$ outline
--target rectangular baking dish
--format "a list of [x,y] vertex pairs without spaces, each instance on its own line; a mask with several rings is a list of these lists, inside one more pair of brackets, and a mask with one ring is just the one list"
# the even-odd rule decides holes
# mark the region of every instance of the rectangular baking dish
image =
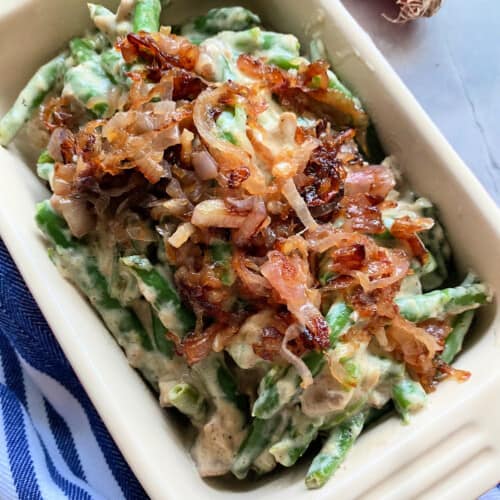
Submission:
[[[411,426],[403,426],[396,417],[389,418],[362,435],[342,468],[321,491],[307,492],[303,483],[306,463],[251,483],[238,483],[231,480],[203,481],[198,475],[188,453],[188,444],[172,419],[161,409],[141,378],[128,365],[125,357],[84,299],[61,277],[46,255],[46,248],[33,221],[34,204],[48,196],[45,189],[32,173],[33,153],[18,143],[5,150],[0,147],[0,232],[62,348],[116,442],[149,495],[155,499],[195,498],[199,499],[248,498],[341,498],[406,499],[410,498],[469,499],[481,494],[500,480],[500,348],[496,339],[500,324],[497,303],[481,311],[472,336],[457,364],[474,373],[467,384],[444,382],[430,398],[429,407],[414,418]],[[426,115],[367,36],[337,0],[258,0],[244,3],[260,14],[266,23],[277,30],[297,34],[304,44],[313,31],[322,35],[337,73],[360,95],[374,121],[386,152],[395,155],[414,190],[434,201],[440,208],[460,270],[473,269],[500,291],[500,214],[497,207]],[[70,37],[81,33],[89,24],[84,0],[3,0],[0,9],[0,59],[3,69],[0,84],[0,114],[5,112],[34,70],[62,47]],[[178,0],[165,12],[164,24],[173,23],[225,2]]]

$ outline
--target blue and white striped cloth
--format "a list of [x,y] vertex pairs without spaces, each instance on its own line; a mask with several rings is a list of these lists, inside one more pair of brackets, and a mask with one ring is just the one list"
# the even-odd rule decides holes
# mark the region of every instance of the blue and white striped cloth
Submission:
[[[139,500],[147,497],[123,458],[96,412],[57,343],[4,246],[0,240],[0,500],[13,500],[100,499],[117,500],[123,498]],[[495,489],[482,496],[481,500],[500,500],[500,489]]]
[[0,500],[19,499],[23,500],[92,499],[141,499],[147,497],[113,441],[66,359],[12,261],[4,245],[0,241]]

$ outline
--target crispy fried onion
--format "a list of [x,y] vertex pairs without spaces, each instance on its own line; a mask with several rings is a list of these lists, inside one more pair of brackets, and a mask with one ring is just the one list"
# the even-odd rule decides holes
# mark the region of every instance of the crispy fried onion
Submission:
[[426,231],[432,228],[434,224],[434,220],[430,218],[419,217],[415,218],[411,218],[408,216],[404,216],[395,220],[390,229],[391,234],[395,237],[405,242],[406,246],[413,255],[423,264],[429,259],[429,254],[425,246],[417,233]]
[[400,356],[411,370],[419,379],[426,390],[431,389],[433,380],[436,373],[436,365],[434,361],[436,354],[440,352],[443,348],[433,335],[432,335],[425,330],[397,315],[386,330],[386,336],[389,344],[384,348],[390,352],[393,351]]
[[396,249],[389,249],[378,246],[371,238],[361,234],[341,231],[327,225],[323,225],[308,234],[308,241],[310,248],[317,252],[324,252],[329,250],[329,256],[332,260],[332,270],[340,274],[351,276],[359,282],[365,292],[370,292],[376,289],[388,287],[402,280],[406,275],[409,269],[409,260],[403,251]]
[[[344,126],[355,126],[362,136],[368,125],[368,117],[356,100],[348,96],[336,86],[329,86],[329,77],[327,73],[329,65],[324,61],[318,61],[301,66],[297,74],[285,71],[275,66],[267,65],[262,61],[246,54],[241,54],[238,59],[238,69],[251,78],[266,84],[279,99],[281,104],[296,111],[302,112],[308,110],[321,117],[325,117],[337,125]],[[318,81],[323,82],[318,86]]]
[[374,165],[370,166],[364,166],[353,169],[349,171],[345,180],[344,191],[347,196],[363,193],[383,200],[396,184],[394,176],[390,168],[382,165]]
[[188,364],[192,365],[200,361],[210,354],[214,350],[222,350],[239,329],[239,325],[227,325],[215,323],[202,332],[189,335],[183,340],[180,348]]
[[267,254],[268,260],[261,267],[261,272],[276,292],[281,300],[286,304],[289,311],[295,316],[302,326],[306,327],[311,334],[313,343],[318,347],[324,349],[329,346],[329,328],[324,318],[317,307],[317,294],[309,287],[310,277],[308,261],[296,253],[286,255],[280,251],[274,250]]
[[[97,120],[90,122],[76,133],[73,140],[71,154],[66,154],[62,149],[68,141],[68,131],[62,135],[59,129],[55,129],[51,149],[56,155],[58,145],[67,162],[73,162],[76,156],[78,167],[77,176],[81,177],[89,171],[96,177],[106,174],[116,175],[127,169],[137,168],[151,184],[158,182],[165,174],[163,155],[167,148],[180,143],[180,135],[179,128],[192,118],[192,104],[185,104],[179,107],[170,99],[172,90],[172,79],[167,73],[159,83],[153,86],[147,85],[136,74],[133,78],[133,82],[129,97],[130,110],[118,112],[109,120]],[[150,102],[155,98],[160,99],[160,102]]]
[[232,266],[244,288],[246,290],[255,296],[265,297],[269,295],[272,288],[268,281],[260,272],[259,265],[241,251],[237,250],[233,253],[232,262]]
[[251,197],[252,202],[251,209],[248,213],[243,223],[235,233],[234,232],[233,238],[236,245],[241,246],[245,244],[248,240],[262,228],[265,222],[269,223],[266,207],[261,197]]
[[234,241],[238,246],[242,246],[268,222],[267,212],[263,200],[259,197],[248,197],[243,199],[235,199],[227,198],[226,201],[219,199],[206,200],[201,202],[195,206],[191,220],[192,224],[201,227],[214,227],[236,229],[233,236]]
[[[223,184],[236,188],[240,185],[253,195],[266,192],[266,181],[264,175],[255,164],[253,158],[253,149],[249,141],[237,146],[222,137],[220,131],[216,125],[215,116],[227,106],[239,104],[250,107],[249,101],[245,99],[250,97],[247,88],[229,82],[216,88],[210,88],[201,93],[195,101],[193,112],[193,120],[202,141],[219,167],[219,177]],[[235,184],[235,175],[237,180]]]
[[313,384],[313,377],[311,372],[303,360],[288,349],[288,343],[293,340],[299,337],[301,333],[301,326],[295,323],[288,327],[283,338],[281,345],[280,353],[284,360],[285,360],[295,367],[302,380],[301,386],[305,389],[306,388]]
[[307,230],[314,231],[318,226],[317,222],[314,219],[308,208],[306,203],[298,191],[293,179],[288,179],[283,185],[282,192],[288,202],[293,209],[304,226]]

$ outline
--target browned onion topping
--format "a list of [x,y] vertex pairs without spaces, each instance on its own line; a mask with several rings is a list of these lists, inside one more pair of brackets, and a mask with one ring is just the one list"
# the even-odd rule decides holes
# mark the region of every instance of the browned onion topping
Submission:
[[[257,355],[269,361],[285,360],[295,366],[306,388],[312,381],[311,373],[300,357],[307,351],[329,349],[329,328],[322,313],[332,297],[346,301],[363,321],[363,331],[353,328],[346,334],[360,342],[376,342],[379,348],[405,362],[411,374],[430,391],[437,376],[465,376],[436,361],[450,327],[432,320],[418,326],[401,318],[393,301],[402,281],[410,272],[410,259],[415,257],[424,263],[428,256],[418,234],[432,227],[432,219],[403,217],[395,220],[389,232],[397,244],[385,246],[370,236],[385,233],[381,211],[395,205],[391,193],[396,183],[392,170],[384,165],[369,165],[357,149],[366,140],[367,116],[353,100],[328,87],[328,63],[321,61],[301,65],[298,70],[290,73],[248,55],[239,56],[237,68],[251,80],[246,84],[209,82],[195,70],[201,49],[182,37],[163,32],[131,34],[117,44],[128,63],[145,62],[145,70],[128,74],[132,82],[130,91],[111,96],[113,116],[84,123],[82,110],[67,98],[49,100],[42,111],[42,120],[51,135],[47,150],[55,161],[52,204],[65,218],[73,235],[115,242],[122,252],[151,251],[150,243],[161,244],[162,256],[175,270],[175,282],[183,301],[195,311],[196,327],[181,341],[173,337],[177,350],[192,365],[214,351],[222,351],[250,315],[268,308],[275,316],[252,347]],[[238,140],[228,140],[216,124],[220,113],[240,107],[247,116],[246,130],[238,131]],[[270,107],[269,96],[274,96],[284,110],[274,128],[265,129],[258,116]],[[348,377],[338,360],[330,358],[329,369],[336,383],[348,386]],[[325,287],[320,286],[318,267],[326,258],[332,275]],[[303,114],[317,118],[315,126],[301,127],[297,117]]]

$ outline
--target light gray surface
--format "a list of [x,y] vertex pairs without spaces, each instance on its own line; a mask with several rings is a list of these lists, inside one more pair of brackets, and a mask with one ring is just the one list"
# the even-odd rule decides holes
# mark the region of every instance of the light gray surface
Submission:
[[367,32],[418,100],[465,162],[473,171],[499,205],[500,202],[500,0],[444,0],[442,9],[432,18],[401,25],[393,25],[381,17],[382,12],[393,13],[394,0],[342,0],[345,5]]

